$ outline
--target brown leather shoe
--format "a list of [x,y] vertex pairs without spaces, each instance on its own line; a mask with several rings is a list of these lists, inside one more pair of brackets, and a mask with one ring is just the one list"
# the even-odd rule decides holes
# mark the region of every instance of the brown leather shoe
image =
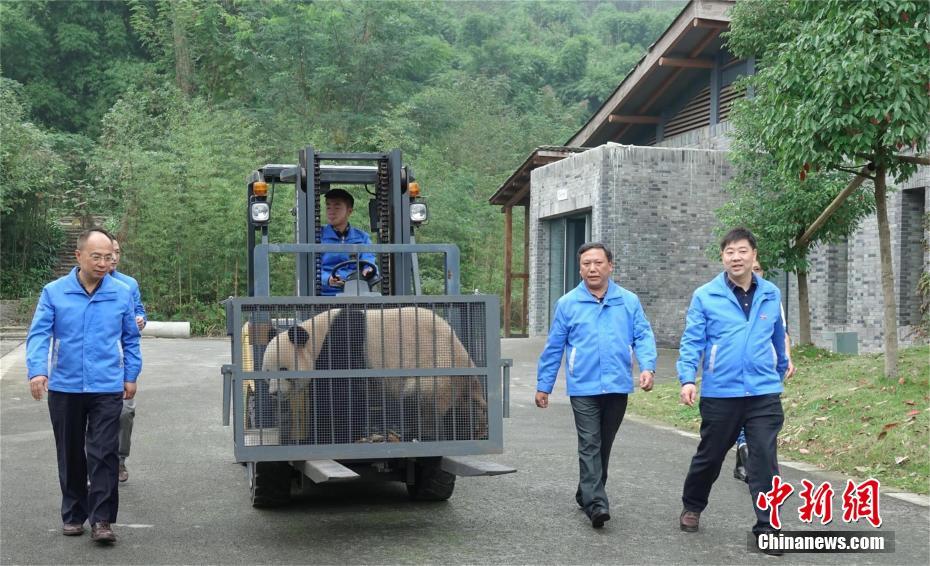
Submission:
[[97,522],[92,525],[91,532],[91,540],[100,543],[112,543],[116,541],[116,537],[109,522]]
[[124,463],[120,463],[118,470],[118,481],[122,483],[128,481],[129,475],[128,471]]
[[700,512],[696,512],[685,510],[683,510],[680,516],[680,530],[687,532],[697,532],[699,527]]
[[62,529],[62,534],[65,536],[79,536],[84,533],[84,529],[83,524],[71,523],[64,523]]

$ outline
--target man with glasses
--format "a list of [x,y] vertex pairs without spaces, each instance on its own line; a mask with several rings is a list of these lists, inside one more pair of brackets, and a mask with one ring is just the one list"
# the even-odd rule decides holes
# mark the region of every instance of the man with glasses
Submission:
[[34,399],[42,400],[44,391],[48,391],[48,406],[55,439],[62,502],[61,507],[62,533],[67,536],[78,536],[84,533],[84,522],[90,520],[92,541],[111,544],[116,538],[112,528],[118,513],[118,465],[119,419],[123,399],[132,399],[136,391],[136,380],[141,370],[140,340],[132,294],[128,287],[109,275],[113,261],[113,244],[110,235],[99,227],[82,232],[77,241],[76,258],[78,265],[67,275],[48,284],[43,288],[27,338],[27,367],[30,390]]
[[[132,433],[136,406],[136,399],[123,399],[123,406],[120,419],[118,482],[128,482],[129,473],[125,463],[130,454]],[[113,260],[110,275],[128,286],[132,294],[135,311],[135,321],[140,333],[145,326],[147,321],[145,309],[141,299],[140,289],[137,281],[132,277],[117,270],[121,257],[121,248],[119,243],[114,237],[113,242]]]

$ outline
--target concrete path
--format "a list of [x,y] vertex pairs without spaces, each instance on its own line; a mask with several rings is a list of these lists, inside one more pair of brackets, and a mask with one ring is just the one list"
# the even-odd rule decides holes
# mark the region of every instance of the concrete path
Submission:
[[[684,534],[677,528],[681,485],[697,440],[630,418],[623,424],[614,453],[608,487],[613,518],[600,532],[592,529],[572,499],[577,479],[574,426],[561,379],[547,411],[532,406],[539,339],[504,340],[503,356],[514,358],[512,419],[505,422],[505,454],[489,458],[518,467],[516,474],[491,478],[460,478],[451,501],[435,504],[409,502],[402,484],[348,484],[308,488],[286,508],[262,511],[250,507],[244,468],[233,461],[230,430],[221,426],[221,365],[229,361],[229,346],[225,340],[143,339],[144,370],[140,386],[129,481],[120,490],[119,542],[113,548],[98,548],[86,537],[67,538],[59,535],[59,495],[54,450],[46,403],[29,398],[22,361],[4,362],[0,402],[0,564],[167,564],[190,563],[231,564],[280,563],[354,564],[363,563],[544,564],[930,564],[930,509],[890,498],[880,500],[884,525],[878,530],[858,524],[851,528],[868,534],[894,532],[894,554],[797,554],[776,558],[747,553],[747,533],[754,517],[745,485],[725,475],[716,484],[698,534]],[[784,468],[786,479],[798,486],[802,478],[823,482],[828,476]],[[787,529],[806,530],[791,507],[794,495],[782,514]],[[661,357],[659,379],[672,379],[673,355]],[[836,519],[829,529],[844,530],[849,527]]]

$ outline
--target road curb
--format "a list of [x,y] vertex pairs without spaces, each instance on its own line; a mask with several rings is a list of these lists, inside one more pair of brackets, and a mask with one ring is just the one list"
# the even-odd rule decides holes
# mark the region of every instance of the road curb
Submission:
[[[843,482],[847,479],[853,479],[859,481],[860,479],[828,469],[823,469],[816,465],[804,462],[780,461],[778,465],[804,472],[811,472],[826,476],[833,482],[839,481]],[[905,491],[894,488],[881,486],[880,494],[923,507],[930,508],[930,496]],[[658,429],[673,432],[681,436],[693,439],[701,439],[698,434],[688,431],[681,430],[665,424],[661,424],[645,417],[628,414],[626,418],[647,426]]]
[[[20,364],[25,364],[25,351],[26,345],[24,341],[17,347],[1,357],[0,358],[0,380],[6,378],[8,372],[14,367]],[[25,380],[25,375],[23,377]]]

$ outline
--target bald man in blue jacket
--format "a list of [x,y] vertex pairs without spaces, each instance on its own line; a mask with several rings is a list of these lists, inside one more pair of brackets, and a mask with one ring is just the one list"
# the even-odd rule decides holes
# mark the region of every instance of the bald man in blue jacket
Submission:
[[78,265],[67,275],[48,284],[43,288],[27,338],[27,366],[30,392],[37,401],[48,391],[48,406],[55,439],[62,500],[61,509],[62,533],[68,537],[84,534],[84,521],[90,521],[92,541],[109,544],[117,540],[112,528],[118,513],[118,446],[119,418],[124,399],[132,399],[136,391],[136,380],[141,370],[140,337],[131,290],[109,274],[113,257],[112,239],[103,229],[95,228],[83,232],[78,239],[76,257]]

